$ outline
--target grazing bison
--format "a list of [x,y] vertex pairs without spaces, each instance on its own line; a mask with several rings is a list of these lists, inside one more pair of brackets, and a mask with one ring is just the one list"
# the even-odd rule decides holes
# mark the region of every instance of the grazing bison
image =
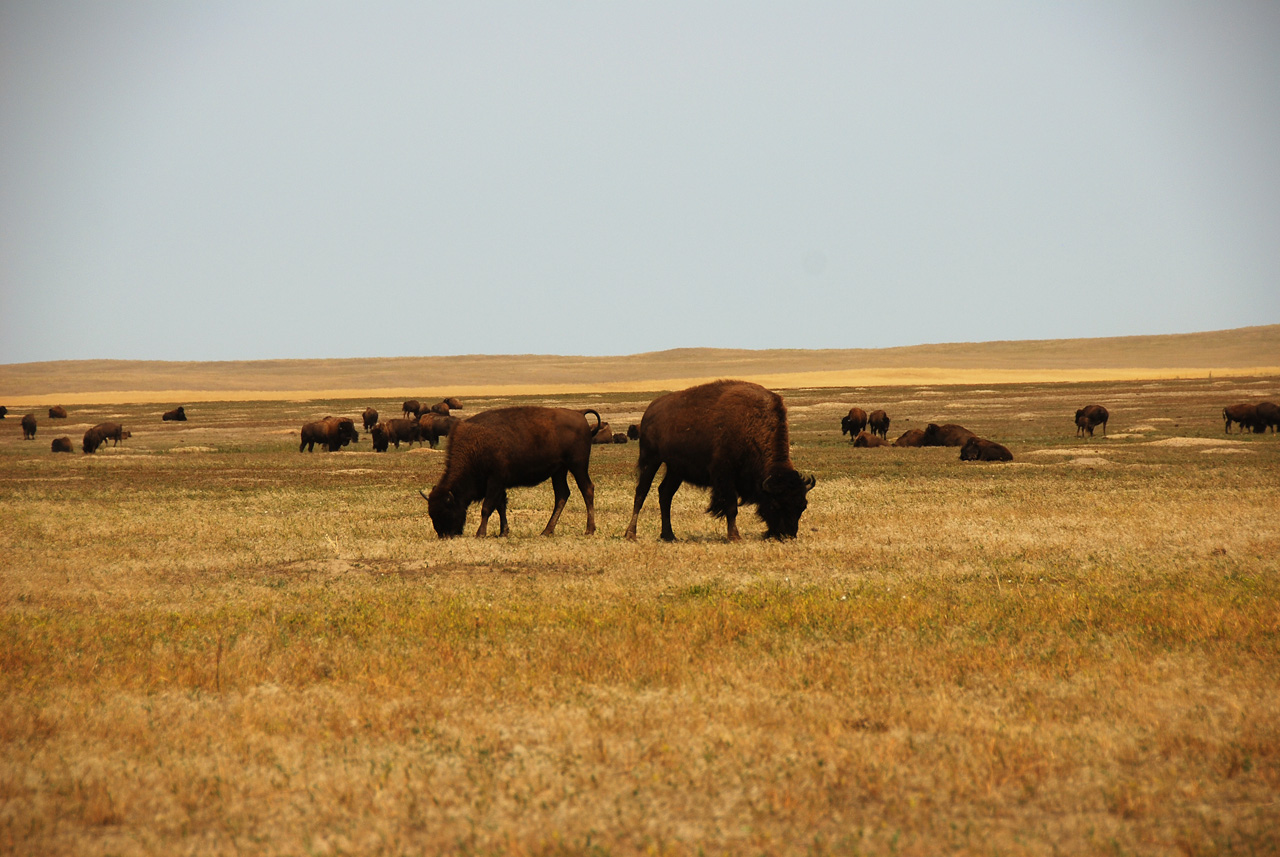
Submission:
[[969,438],[977,436],[974,432],[955,424],[945,424],[940,426],[930,422],[924,431],[922,446],[940,446],[957,447],[962,446]]
[[1087,432],[1088,436],[1092,437],[1097,426],[1102,425],[1105,437],[1106,433],[1106,425],[1109,419],[1109,414],[1106,408],[1100,405],[1092,404],[1076,410],[1075,423],[1077,427],[1077,436],[1083,436]]
[[63,419],[67,418],[67,410],[62,406],[56,406],[49,408],[48,413],[49,418],[54,419]]
[[852,407],[846,416],[842,418],[841,425],[842,435],[848,434],[852,437],[855,437],[864,430],[867,424],[867,414],[863,409],[856,407]]
[[885,439],[877,435],[871,433],[864,430],[853,440],[853,446],[865,448],[869,448],[885,446],[889,445]]
[[1253,428],[1257,418],[1257,404],[1237,404],[1223,408],[1224,432],[1229,433],[1233,423],[1239,424],[1241,434],[1248,428]]
[[440,437],[449,435],[452,429],[461,420],[452,416],[442,416],[436,413],[427,412],[422,414],[418,421],[420,440],[428,442],[431,448],[436,448]]
[[415,399],[405,400],[402,407],[405,419],[411,414],[416,418],[419,417],[423,409],[421,403]]
[[465,408],[459,399],[455,397],[447,397],[442,401],[452,410],[461,410]]
[[587,508],[586,534],[595,532],[594,487],[588,472],[591,445],[602,424],[598,411],[586,410],[597,418],[594,430],[581,410],[527,406],[485,411],[453,426],[444,473],[430,493],[420,492],[428,501],[428,513],[439,538],[462,535],[468,507],[477,500],[482,500],[478,537],[486,535],[488,519],[496,509],[500,520],[500,536],[508,535],[507,488],[522,486],[535,486],[551,478],[555,501],[552,514],[542,534],[552,535],[570,495],[567,476],[572,473]]
[[627,437],[631,440],[638,440],[640,436],[638,424],[630,424],[627,431]]
[[363,427],[365,431],[371,431],[374,426],[379,422],[379,414],[377,410],[370,406],[365,409],[362,414]]
[[978,437],[970,437],[961,449],[960,456],[960,461],[1009,461],[1013,460],[1012,454],[1008,448],[998,443]]
[[63,437],[53,439],[50,450],[54,453],[73,453],[73,447],[70,437]]
[[388,441],[398,449],[402,441],[411,447],[413,443],[422,441],[422,436],[417,419],[393,418],[380,423],[385,427]]
[[925,431],[918,429],[911,429],[906,431],[893,442],[893,446],[898,447],[920,447],[926,445],[924,441],[925,437]]
[[117,446],[123,440],[131,437],[131,432],[124,429],[118,422],[106,422],[94,426],[87,430],[82,438],[82,448],[85,454],[92,454],[109,439],[113,441],[113,446]]
[[162,415],[162,421],[187,421],[187,417],[183,406],[179,406],[176,408],[166,412]]
[[300,451],[312,452],[317,443],[332,453],[353,442],[358,442],[359,438],[354,422],[351,418],[327,416],[323,419],[304,424],[301,430]]
[[27,414],[22,417],[21,424],[24,440],[34,439],[37,429],[37,421],[34,414]]
[[672,498],[683,482],[712,489],[707,512],[726,519],[728,540],[741,540],[736,521],[738,506],[752,503],[767,527],[766,538],[795,538],[800,518],[807,507],[807,494],[814,486],[816,479],[799,475],[790,459],[786,409],[780,396],[756,384],[741,381],[721,380],[667,394],[651,402],[642,418],[633,515],[625,536],[634,540],[640,511],[659,467],[666,464],[666,472],[658,490],[661,515],[661,539],[675,541],[670,519]]
[[1274,434],[1280,427],[1280,407],[1271,402],[1261,402],[1256,405],[1255,432],[1262,433],[1269,427]]
[[873,435],[878,435],[882,438],[887,439],[887,433],[890,423],[890,419],[884,410],[875,410],[868,416],[868,423],[870,430]]

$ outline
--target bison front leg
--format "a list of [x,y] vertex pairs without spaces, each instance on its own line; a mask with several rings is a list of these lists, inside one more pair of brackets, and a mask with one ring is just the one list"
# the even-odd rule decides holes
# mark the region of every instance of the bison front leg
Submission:
[[480,522],[476,535],[481,538],[487,534],[487,523],[494,510],[498,511],[500,523],[500,529],[499,536],[507,536],[509,532],[506,513],[507,505],[507,497],[505,489],[499,485],[491,486],[487,492],[482,504]]
[[672,500],[683,480],[677,476],[673,476],[669,468],[658,488],[661,519],[661,539],[670,542],[676,541],[671,522],[671,508]]
[[554,495],[554,505],[552,514],[542,533],[545,536],[553,535],[559,519],[570,495],[570,491],[567,481],[567,471],[562,470],[555,473],[551,478]]

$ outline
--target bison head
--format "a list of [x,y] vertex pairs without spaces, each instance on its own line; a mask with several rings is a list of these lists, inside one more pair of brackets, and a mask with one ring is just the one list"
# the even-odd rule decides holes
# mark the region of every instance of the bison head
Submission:
[[420,492],[428,503],[428,513],[439,539],[461,536],[465,526],[468,503],[457,498],[453,491],[443,490],[438,484],[430,493]]
[[981,445],[977,437],[970,437],[961,448],[960,457],[960,461],[976,461],[981,460]]
[[776,471],[764,480],[756,511],[767,526],[766,538],[779,540],[797,537],[800,517],[807,508],[807,494],[817,483],[813,476],[803,477],[794,469]]

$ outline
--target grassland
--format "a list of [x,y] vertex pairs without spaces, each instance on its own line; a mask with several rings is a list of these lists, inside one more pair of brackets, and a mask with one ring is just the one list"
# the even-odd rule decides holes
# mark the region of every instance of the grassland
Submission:
[[[188,403],[188,424],[160,423],[166,404],[74,406],[66,423],[41,418],[38,440],[25,443],[13,418],[0,424],[0,852],[20,854],[1273,854],[1280,839],[1280,437],[1222,434],[1222,405],[1280,396],[1276,376],[1126,382],[789,388],[794,462],[819,480],[796,542],[727,544],[696,488],[676,495],[676,545],[659,543],[656,496],[645,507],[637,544],[621,539],[631,508],[635,446],[603,446],[592,452],[600,532],[589,538],[576,492],[554,538],[537,537],[551,509],[549,485],[511,493],[512,537],[436,541],[417,493],[441,472],[443,451],[351,451],[299,455],[296,430],[305,419],[400,404],[372,399]],[[889,410],[893,435],[931,421],[961,423],[1015,451],[1010,465],[961,464],[955,450],[852,449],[837,427],[851,404]],[[652,393],[471,398],[467,411],[525,401],[597,408],[617,426],[637,421]],[[49,440],[106,419],[122,421],[134,437],[94,456],[50,454]],[[1075,439],[1072,412],[1092,400],[1112,409],[1109,438]]]

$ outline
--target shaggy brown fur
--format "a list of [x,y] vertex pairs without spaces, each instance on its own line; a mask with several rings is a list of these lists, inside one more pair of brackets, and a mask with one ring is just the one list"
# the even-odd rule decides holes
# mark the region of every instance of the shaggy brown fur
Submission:
[[867,424],[868,417],[866,411],[857,407],[852,407],[841,422],[842,435],[846,434],[851,435],[851,439],[855,437],[863,431]]
[[331,452],[335,452],[352,442],[358,442],[359,436],[352,419],[327,416],[323,419],[304,424],[301,430],[301,437],[299,451],[313,451],[316,444]]
[[1102,424],[1104,435],[1106,435],[1106,425],[1109,419],[1109,413],[1105,407],[1092,403],[1077,410],[1075,416],[1075,423],[1077,427],[1077,436],[1084,436],[1086,432],[1088,436],[1092,437],[1097,426]]
[[976,437],[975,433],[961,426],[954,424],[945,424],[940,426],[930,422],[924,431],[922,446],[952,446],[957,447],[962,446],[971,437]]
[[967,440],[960,452],[960,461],[1009,461],[1013,460],[1012,454],[1008,448],[998,443],[977,437],[972,437]]
[[887,439],[887,433],[890,423],[890,419],[884,410],[875,410],[868,416],[868,423],[870,430],[873,435],[878,435],[882,438]]

